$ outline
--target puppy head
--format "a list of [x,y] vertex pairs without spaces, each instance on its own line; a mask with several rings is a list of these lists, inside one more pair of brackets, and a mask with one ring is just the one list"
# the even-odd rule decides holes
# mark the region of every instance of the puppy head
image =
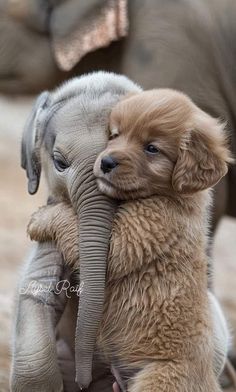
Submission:
[[110,138],[107,148],[100,154],[95,163],[94,171],[99,187],[103,192],[112,197],[125,200],[154,195],[170,195],[189,194],[206,189],[216,184],[227,171],[227,163],[232,162],[227,147],[222,124],[202,111],[185,95],[177,91],[166,89],[158,89],[139,93],[128,97],[118,103],[112,111],[110,119]]

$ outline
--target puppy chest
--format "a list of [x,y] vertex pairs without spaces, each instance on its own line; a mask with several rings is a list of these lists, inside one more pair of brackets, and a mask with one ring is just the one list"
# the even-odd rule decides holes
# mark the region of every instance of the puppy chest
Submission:
[[[184,218],[178,214],[174,214],[176,219],[173,219],[173,211],[160,203],[153,203],[149,206],[143,206],[144,203],[136,203],[132,209],[123,210],[118,213],[114,223],[110,246],[110,250],[108,262],[108,280],[113,280],[121,278],[139,269],[139,271],[154,262],[156,263],[156,268],[161,272],[164,268],[168,270],[181,268],[181,264],[191,262],[192,256],[201,245],[202,233],[196,233],[193,227],[190,229]],[[194,268],[191,264],[188,268]],[[148,199],[144,202],[148,203]]]
[[107,288],[104,313],[99,335],[98,343],[102,350],[110,359],[115,355],[125,361],[135,362],[137,360],[144,360],[148,357],[159,359],[174,358],[178,355],[185,353],[190,332],[194,327],[196,320],[194,308],[194,300],[193,296],[189,297],[188,290],[184,290],[179,286],[173,287],[171,282],[165,282],[160,279],[160,275],[154,273],[153,267],[145,271],[138,273],[118,281],[110,283]]

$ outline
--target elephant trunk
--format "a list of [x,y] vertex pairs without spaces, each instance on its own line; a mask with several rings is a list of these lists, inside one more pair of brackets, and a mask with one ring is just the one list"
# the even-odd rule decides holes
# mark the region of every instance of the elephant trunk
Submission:
[[77,195],[77,211],[79,222],[79,247],[80,269],[80,277],[81,289],[77,322],[75,349],[76,371],[76,380],[81,388],[87,388],[92,380],[92,363],[97,334],[102,315],[104,301],[106,272],[109,244],[115,207],[115,202],[103,195],[98,191],[94,177],[91,169],[89,175],[83,175],[82,191],[79,187],[79,195]]

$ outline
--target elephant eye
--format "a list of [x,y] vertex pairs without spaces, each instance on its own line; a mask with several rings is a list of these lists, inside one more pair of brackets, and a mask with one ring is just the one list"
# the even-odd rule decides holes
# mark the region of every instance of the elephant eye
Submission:
[[119,136],[119,134],[118,129],[115,128],[110,131],[109,140],[113,140]]
[[53,157],[53,162],[55,167],[57,171],[62,172],[69,167],[69,165],[65,158],[62,155],[56,154],[54,152]]

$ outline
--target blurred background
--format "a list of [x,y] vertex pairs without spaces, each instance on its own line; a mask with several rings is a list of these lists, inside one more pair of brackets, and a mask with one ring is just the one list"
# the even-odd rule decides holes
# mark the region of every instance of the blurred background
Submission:
[[[26,235],[26,227],[32,212],[45,202],[45,191],[43,183],[38,193],[33,197],[28,195],[25,174],[20,167],[20,147],[22,131],[36,94],[45,89],[54,88],[62,81],[74,76],[100,69],[123,73],[146,88],[163,87],[175,88],[185,92],[203,109],[212,115],[226,121],[230,144],[234,155],[236,149],[236,0],[0,0],[0,221],[0,392],[8,391],[8,384],[10,356],[11,319],[13,312],[14,292],[22,263],[30,247],[30,242]],[[226,178],[216,187],[215,192],[211,230],[213,242],[214,277],[213,281],[214,289],[225,311],[232,333],[232,349],[236,346],[236,171],[235,166],[230,169]],[[227,392],[235,390],[232,386],[227,388]]]

